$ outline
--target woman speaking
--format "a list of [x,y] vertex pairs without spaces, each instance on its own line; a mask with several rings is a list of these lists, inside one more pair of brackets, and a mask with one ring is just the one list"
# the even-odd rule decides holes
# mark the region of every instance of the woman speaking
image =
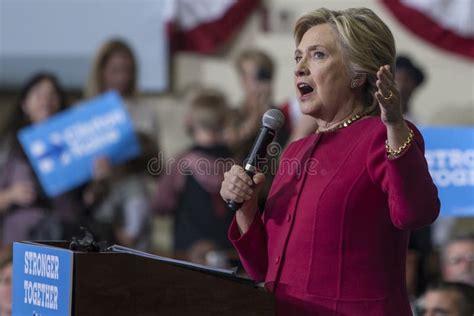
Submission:
[[251,180],[240,166],[234,166],[225,175],[221,190],[222,199],[243,202],[229,229],[229,237],[237,251],[248,274],[256,281],[264,281],[267,289],[273,292],[276,297],[278,315],[411,315],[405,284],[405,260],[409,231],[432,223],[438,215],[440,206],[436,188],[431,179],[424,156],[423,140],[417,129],[402,118],[399,92],[394,82],[393,71],[395,56],[394,36],[382,20],[369,9],[359,8],[340,11],[321,9],[307,13],[297,21],[294,31],[296,43],[294,81],[302,113],[313,116],[319,125],[316,133],[289,145],[283,154],[262,218],[257,206],[258,194],[265,176],[259,172]]

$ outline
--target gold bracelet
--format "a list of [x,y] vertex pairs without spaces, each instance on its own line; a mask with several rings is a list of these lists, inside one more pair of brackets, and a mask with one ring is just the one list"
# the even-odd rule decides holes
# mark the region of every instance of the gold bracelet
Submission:
[[409,134],[407,139],[399,148],[395,150],[391,148],[388,144],[388,140],[386,140],[385,145],[387,155],[389,159],[394,159],[399,157],[409,146],[412,142],[414,137],[413,129],[409,129]]

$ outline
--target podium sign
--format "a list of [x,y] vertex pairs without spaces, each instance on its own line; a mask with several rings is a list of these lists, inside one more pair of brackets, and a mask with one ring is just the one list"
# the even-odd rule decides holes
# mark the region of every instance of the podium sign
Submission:
[[441,203],[441,216],[474,216],[474,128],[470,127],[426,127],[421,129],[425,142],[425,154],[431,175],[438,189]]
[[73,257],[73,252],[68,250],[31,243],[14,243],[13,248],[13,301],[12,312],[13,316],[62,316],[71,315],[72,303]]
[[251,280],[235,275],[235,270],[215,269],[168,258],[153,255],[120,246],[109,247],[106,252],[92,252],[70,251],[66,241],[39,241],[34,243],[26,242],[14,243],[13,284],[13,316],[40,316],[73,315],[102,316],[106,315],[123,316],[137,315],[144,316],[164,315],[183,316],[194,315],[245,316],[264,316],[275,315],[274,309],[275,303],[273,295],[264,291],[263,287],[257,285]]
[[29,160],[45,192],[50,196],[54,196],[70,190],[88,181],[92,175],[92,168],[94,159],[99,156],[106,156],[114,165],[140,155],[140,148],[133,127],[132,123],[120,97],[116,92],[109,92],[79,104],[57,114],[44,122],[24,128],[18,133],[18,137]]

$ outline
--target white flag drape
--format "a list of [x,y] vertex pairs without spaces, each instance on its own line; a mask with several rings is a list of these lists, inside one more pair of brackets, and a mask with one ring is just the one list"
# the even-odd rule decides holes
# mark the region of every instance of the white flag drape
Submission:
[[411,31],[421,38],[442,49],[474,59],[474,1],[470,0],[381,0],[384,4],[399,22]]
[[206,54],[214,53],[233,37],[242,26],[245,21],[254,11],[259,6],[260,0],[167,0],[165,9],[168,22],[168,32],[170,37],[171,47],[174,50],[183,50]]

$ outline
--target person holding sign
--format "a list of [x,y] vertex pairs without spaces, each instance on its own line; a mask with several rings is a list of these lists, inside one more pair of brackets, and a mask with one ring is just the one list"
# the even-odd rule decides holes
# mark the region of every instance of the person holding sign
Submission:
[[256,281],[264,281],[266,288],[276,296],[277,315],[381,315],[390,316],[411,315],[405,283],[405,259],[410,230],[429,225],[438,217],[440,203],[423,154],[424,148],[422,136],[414,126],[403,119],[400,103],[400,95],[393,77],[396,50],[392,32],[372,10],[361,8],[333,11],[322,8],[308,13],[299,18],[293,31],[296,43],[294,81],[302,113],[315,117],[318,128],[316,133],[290,144],[283,154],[262,217],[257,206],[258,194],[265,176],[259,172],[251,179],[240,166],[234,166],[225,175],[221,190],[222,199],[243,203],[229,229],[229,237],[237,250],[248,274]]
[[16,134],[21,128],[31,124],[35,124],[45,121],[54,114],[66,108],[66,103],[63,91],[58,81],[54,75],[46,73],[38,73],[27,82],[21,91],[19,99],[10,119],[9,135],[12,143],[6,160],[0,168],[0,244],[4,244],[12,241],[27,240],[33,237],[40,238],[63,238],[65,225],[72,226],[82,210],[79,196],[74,192],[67,193],[52,199],[48,199],[41,188],[29,162],[16,138]]

